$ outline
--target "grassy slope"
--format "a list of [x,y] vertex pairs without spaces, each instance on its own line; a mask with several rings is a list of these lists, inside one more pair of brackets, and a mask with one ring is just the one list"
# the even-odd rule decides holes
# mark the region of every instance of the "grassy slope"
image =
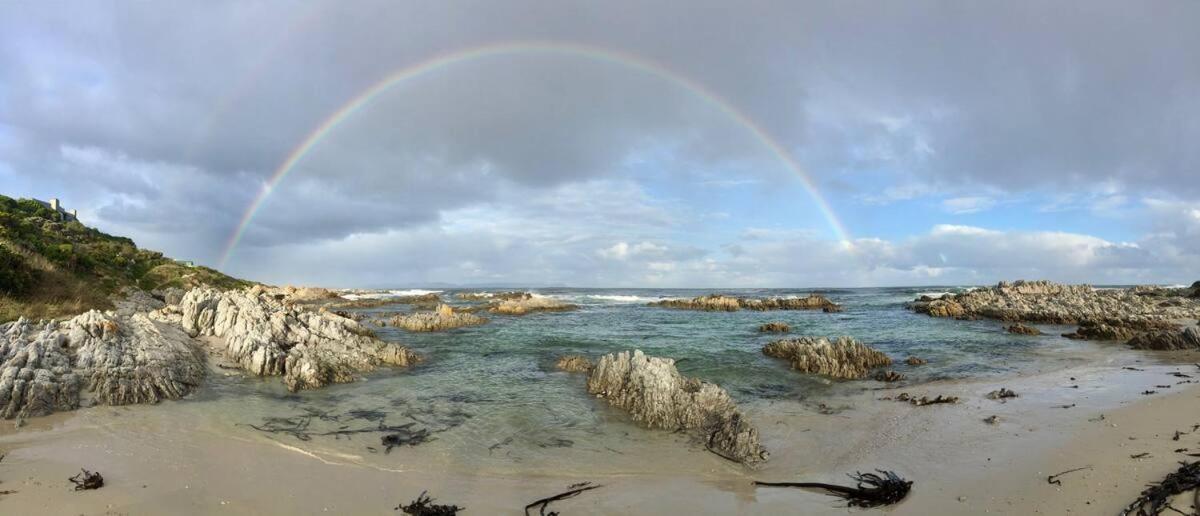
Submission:
[[0,194],[0,322],[12,320],[22,315],[33,318],[52,318],[73,315],[94,308],[104,309],[111,308],[110,296],[126,287],[135,286],[147,290],[174,286],[186,288],[202,284],[227,289],[244,287],[252,283],[230,277],[209,268],[183,266],[157,252],[139,249],[129,238],[111,236],[75,221],[64,221],[60,215],[31,200],[15,200]]

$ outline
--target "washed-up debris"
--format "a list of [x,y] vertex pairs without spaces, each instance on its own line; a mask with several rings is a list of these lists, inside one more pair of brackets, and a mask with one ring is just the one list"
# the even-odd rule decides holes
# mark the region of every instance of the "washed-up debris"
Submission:
[[992,415],[988,417],[983,419],[984,422],[989,424],[994,425],[998,424],[1000,419],[998,415]]
[[1178,495],[1191,491],[1197,491],[1196,496],[1200,498],[1200,462],[1187,463],[1181,462],[1181,468],[1169,474],[1161,481],[1150,485],[1130,504],[1121,512],[1121,516],[1154,516],[1162,514],[1169,509],[1175,509],[1169,505],[1171,500]]
[[1055,408],[1059,408],[1064,409],[1074,408],[1077,404],[1073,403],[1072,404],[1055,406]]
[[1047,477],[1048,484],[1061,486],[1062,484],[1060,477],[1067,474],[1080,471],[1087,470],[1091,470],[1093,466],[1083,466],[1085,467],[1076,468],[1064,471]]
[[1152,395],[1157,393],[1157,391],[1151,390],[1147,390],[1140,393],[1143,395]]
[[894,382],[903,380],[905,376],[893,370],[887,370],[885,371],[878,371],[874,376],[874,380],[882,382]]
[[1127,367],[1123,367],[1123,369],[1133,371],[1143,371],[1145,370],[1133,367],[1125,366]]
[[986,397],[993,400],[1002,400],[1010,398],[1015,398],[1019,396],[1012,390],[1005,388],[1001,388],[1001,389],[994,391],[989,392]]
[[907,402],[916,406],[922,406],[936,404],[951,404],[959,402],[959,397],[951,396],[939,395],[933,398],[929,398],[928,396],[923,396],[919,398],[912,396],[907,393],[900,393],[895,399],[896,401]]
[[81,469],[81,473],[67,479],[75,485],[74,489],[75,491],[99,489],[104,486],[104,480],[102,476],[99,472],[92,472],[85,469]]
[[560,514],[556,511],[546,512],[547,507],[554,502],[572,498],[584,492],[602,487],[602,485],[594,485],[589,482],[583,482],[568,486],[568,491],[549,497],[537,500],[525,506],[524,511],[525,516],[530,516],[530,509],[539,508],[539,516],[557,516]]
[[891,471],[877,470],[879,474],[858,472],[848,476],[857,483],[856,487],[852,487],[821,483],[766,482],[754,481],[755,486],[770,487],[789,487],[825,490],[830,494],[845,499],[849,507],[857,507],[868,508],[896,504],[903,500],[910,492],[913,482],[905,480]]
[[1138,454],[1130,455],[1131,460],[1132,459],[1141,459],[1150,457],[1152,455],[1148,452],[1144,452]]
[[416,500],[407,505],[400,505],[394,509],[402,512],[411,516],[456,516],[459,511],[465,510],[465,507],[461,507],[454,505],[441,505],[433,504],[433,500],[428,496],[426,491],[423,491]]
[[1174,371],[1174,372],[1167,373],[1173,377],[1182,378],[1191,378],[1193,377],[1189,375],[1178,371]]

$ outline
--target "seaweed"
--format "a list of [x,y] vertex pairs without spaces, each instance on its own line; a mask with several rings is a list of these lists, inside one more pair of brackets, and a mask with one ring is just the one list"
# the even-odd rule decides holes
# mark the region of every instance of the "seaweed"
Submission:
[[1085,467],[1076,468],[1064,471],[1047,477],[1047,483],[1053,485],[1057,485],[1061,486],[1062,484],[1061,480],[1058,478],[1064,475],[1075,472],[1092,469],[1092,466],[1083,466]]
[[547,513],[546,510],[550,503],[567,499],[572,498],[584,492],[602,487],[604,485],[593,485],[589,482],[583,482],[568,486],[568,491],[549,497],[540,499],[525,506],[524,511],[525,516],[529,516],[531,508],[539,508],[539,516],[558,516],[559,512],[553,511]]
[[433,504],[433,500],[427,495],[427,491],[423,491],[415,500],[406,505],[399,505],[395,509],[412,516],[456,516],[459,511],[465,510],[465,507],[461,507],[454,505],[441,505]]
[[381,437],[381,445],[385,446],[385,453],[389,453],[393,447],[402,446],[414,446],[426,442],[431,435],[428,429],[421,428],[411,432],[408,428],[414,424],[410,423],[397,428],[399,431],[385,435]]
[[829,494],[845,499],[849,507],[857,507],[868,508],[896,504],[903,500],[910,492],[913,482],[905,480],[892,471],[876,470],[880,474],[857,472],[848,476],[858,484],[854,487],[842,486],[831,484],[807,482],[796,483],[792,482],[767,482],[755,481],[753,485],[765,487],[790,487],[826,490]]
[[1200,462],[1187,463],[1181,462],[1181,468],[1169,474],[1161,481],[1151,484],[1131,503],[1122,510],[1121,516],[1153,516],[1161,514],[1168,509],[1179,511],[1170,506],[1170,502],[1176,496],[1191,491],[1195,491],[1193,502],[1195,506],[1200,507]]
[[75,491],[99,489],[104,486],[104,480],[102,476],[99,472],[92,472],[85,469],[81,469],[81,473],[67,479],[75,485],[74,489]]

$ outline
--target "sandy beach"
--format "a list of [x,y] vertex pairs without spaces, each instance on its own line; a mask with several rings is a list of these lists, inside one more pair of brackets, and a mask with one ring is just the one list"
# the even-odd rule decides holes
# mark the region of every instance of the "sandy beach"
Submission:
[[[620,459],[606,470],[620,469],[621,462],[655,465],[653,475],[631,467],[628,473],[587,474],[589,456],[579,449],[564,449],[567,474],[546,470],[478,475],[427,465],[418,448],[395,450],[386,469],[355,455],[311,453],[282,439],[239,438],[211,431],[184,409],[188,402],[167,402],[154,406],[98,407],[31,420],[20,429],[8,424],[0,432],[0,450],[7,454],[0,466],[0,489],[16,491],[0,498],[0,507],[8,514],[384,514],[426,490],[439,501],[465,506],[472,514],[517,514],[531,501],[563,491],[570,484],[588,480],[605,486],[554,506],[569,514],[660,514],[667,512],[726,514],[844,514],[838,500],[809,490],[752,487],[752,480],[845,482],[844,473],[880,467],[895,470],[915,483],[912,494],[889,514],[1115,514],[1148,484],[1176,468],[1183,447],[1200,453],[1200,433],[1190,433],[1199,420],[1200,387],[1170,374],[1179,372],[1200,378],[1194,354],[1171,357],[1178,365],[1117,362],[995,381],[946,381],[893,390],[867,391],[829,401],[823,412],[803,402],[779,401],[751,408],[773,460],[755,471],[725,462],[669,436],[652,447],[655,456]],[[902,392],[961,396],[959,404],[918,407],[886,399]],[[73,492],[67,478],[82,467],[103,472],[107,486],[97,491]],[[985,398],[987,393],[1002,386],[1015,390],[1020,396],[1003,402]],[[1060,485],[1049,485],[1046,476],[1082,466],[1091,468],[1062,476]],[[982,421],[990,415],[1000,416],[997,425]],[[1173,441],[1176,429],[1185,434]]]

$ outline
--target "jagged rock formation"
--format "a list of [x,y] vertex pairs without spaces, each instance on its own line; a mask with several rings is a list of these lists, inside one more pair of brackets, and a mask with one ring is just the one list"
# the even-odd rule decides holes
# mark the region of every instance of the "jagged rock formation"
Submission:
[[1094,289],[1087,285],[1062,285],[1045,281],[1018,281],[1013,283],[1001,282],[997,286],[934,299],[924,296],[909,305],[915,311],[937,317],[950,317],[963,319],[980,318],[1054,324],[1079,324],[1086,321],[1105,322],[1111,325],[1136,327],[1160,321],[1200,317],[1200,302],[1176,295],[1167,301],[1160,295],[1148,295],[1144,289]]
[[779,322],[769,322],[759,326],[758,331],[764,333],[772,332],[777,333],[786,333],[790,332],[790,327],[787,323]]
[[719,294],[713,294],[689,299],[671,299],[649,303],[649,306],[691,310],[714,311],[737,311],[743,309],[759,311],[774,310],[813,310],[820,309],[830,312],[841,311],[841,307],[819,294],[811,294],[804,298],[770,298],[762,299],[733,297]]
[[164,399],[177,399],[191,392],[203,379],[206,369],[204,355],[183,332],[173,325],[153,320],[144,314],[121,315],[93,310],[65,321],[35,322],[24,319],[0,326],[0,417],[6,418],[45,415],[53,412],[78,408],[82,401],[112,405],[157,402]]
[[768,344],[762,350],[765,355],[790,361],[793,369],[807,373],[818,374],[845,379],[859,379],[867,377],[870,369],[891,365],[892,360],[883,353],[861,343],[850,337],[839,337],[832,341],[823,337],[817,338],[805,336],[800,338],[776,341]]
[[524,315],[537,312],[546,312],[569,311],[577,309],[577,305],[564,302],[550,297],[529,295],[522,297],[502,300],[489,306],[487,310],[491,313],[510,315]]
[[652,428],[690,431],[711,451],[728,459],[746,464],[752,464],[767,460],[768,454],[759,442],[758,432],[746,420],[726,391],[717,385],[682,376],[675,367],[672,359],[645,356],[640,350],[606,355],[601,358],[589,374],[587,386],[589,392],[628,412],[633,420]]
[[403,314],[393,317],[390,322],[394,326],[400,327],[412,332],[429,332],[446,330],[460,327],[486,324],[488,319],[469,313],[455,312],[453,308],[441,303],[433,312],[418,312],[410,314]]
[[587,372],[591,370],[593,366],[590,360],[585,357],[577,355],[567,355],[559,358],[556,362],[555,367],[560,370],[568,372]]
[[1015,334],[1035,336],[1042,335],[1041,331],[1034,327],[1020,323],[1016,323],[1007,327],[1007,332]]
[[1200,331],[1195,327],[1189,327],[1181,331],[1177,330],[1161,330],[1142,334],[1132,338],[1128,343],[1133,349],[1170,351],[1183,350],[1193,350],[1200,349]]
[[417,360],[417,356],[403,347],[379,340],[356,321],[325,312],[312,311],[285,304],[258,286],[248,290],[224,292],[206,288],[194,289],[186,294],[179,308],[179,318],[182,328],[191,336],[212,336],[224,339],[224,355],[250,373],[262,376],[283,376],[285,384],[292,391],[351,381],[359,374],[385,365],[406,366]]

